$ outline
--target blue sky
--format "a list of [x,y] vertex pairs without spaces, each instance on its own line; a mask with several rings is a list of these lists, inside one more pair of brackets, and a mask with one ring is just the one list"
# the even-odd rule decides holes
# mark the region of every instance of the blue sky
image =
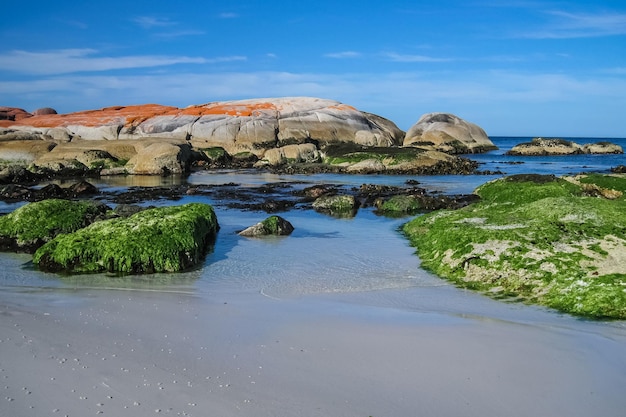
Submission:
[[119,105],[154,103],[182,107],[214,101],[261,97],[310,96],[335,99],[392,120],[405,131],[423,114],[436,111],[450,112],[482,126],[490,136],[541,136],[626,137],[626,5],[623,0],[529,1],[522,0],[354,1],[209,1],[105,1],[3,1],[0,28],[0,105],[24,108],[29,111],[50,106],[63,113]]

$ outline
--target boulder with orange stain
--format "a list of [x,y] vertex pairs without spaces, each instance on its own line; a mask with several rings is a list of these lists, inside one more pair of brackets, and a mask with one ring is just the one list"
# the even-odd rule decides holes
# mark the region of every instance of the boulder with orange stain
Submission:
[[179,108],[154,104],[112,107],[68,114],[43,114],[12,121],[1,121],[0,126],[31,131],[55,139],[62,137],[90,140],[105,140],[163,138],[190,141],[194,147],[223,147],[228,153],[251,152],[259,156],[268,149],[291,144],[314,143],[321,147],[331,143],[352,142],[368,146],[400,145],[404,133],[388,120],[358,110],[351,106],[332,100],[304,97],[245,100],[218,102]]

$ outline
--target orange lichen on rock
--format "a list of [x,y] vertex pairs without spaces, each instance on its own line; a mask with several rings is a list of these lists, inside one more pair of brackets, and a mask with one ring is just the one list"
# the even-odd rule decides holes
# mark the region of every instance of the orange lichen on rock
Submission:
[[126,125],[136,124],[138,120],[142,121],[152,117],[177,112],[179,108],[154,104],[145,104],[147,105],[123,106],[109,107],[98,110],[94,110],[84,111],[66,114],[52,114],[35,116],[20,120],[19,123],[13,121],[11,125],[23,125],[35,127],[61,127],[71,125],[79,125],[92,127],[118,123],[122,123]]
[[210,103],[203,105],[190,107],[180,110],[179,114],[186,115],[194,115],[198,116],[209,115],[222,115],[248,117],[260,115],[262,110],[278,110],[275,104],[270,102],[244,103],[226,103],[218,102],[216,103]]
[[358,111],[355,107],[345,104],[339,104],[337,105],[333,105],[326,107],[329,109],[331,109],[343,111],[349,110],[354,111]]

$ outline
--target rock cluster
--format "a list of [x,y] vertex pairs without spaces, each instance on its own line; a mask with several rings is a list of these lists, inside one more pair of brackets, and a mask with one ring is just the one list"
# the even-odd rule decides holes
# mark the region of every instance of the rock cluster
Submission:
[[537,156],[560,155],[595,154],[622,154],[623,150],[621,146],[612,143],[606,142],[591,143],[582,145],[572,141],[556,138],[542,138],[535,138],[530,142],[521,143],[515,146],[510,150],[506,152],[507,155],[524,156]]
[[[228,157],[218,161],[272,167],[295,163],[310,164],[324,162],[325,150],[330,146],[346,144],[369,148],[397,148],[405,146],[446,153],[465,153],[482,151],[495,148],[482,129],[453,115],[441,113],[426,115],[406,134],[389,120],[333,100],[305,97],[290,97],[217,102],[180,108],[155,104],[111,107],[68,114],[58,114],[51,108],[38,109],[33,115],[20,109],[0,108],[0,161],[22,161],[50,169],[63,169],[68,166],[102,170],[107,174],[123,173],[154,175],[184,173],[193,163],[216,164],[207,156],[216,149],[221,149]],[[361,163],[345,172],[378,172],[389,169],[388,165],[373,160]],[[94,158],[93,151],[99,151],[101,156]],[[446,157],[433,155],[438,160]]]
[[585,174],[572,179],[558,178],[554,176],[524,175],[502,178],[482,185],[475,191],[481,200],[460,210],[421,215],[402,228],[417,249],[423,267],[430,270],[462,287],[476,289],[498,297],[513,297],[518,300],[547,306],[565,312],[586,317],[620,319],[626,318],[626,214],[626,201],[623,193],[626,189],[626,177],[622,175]]

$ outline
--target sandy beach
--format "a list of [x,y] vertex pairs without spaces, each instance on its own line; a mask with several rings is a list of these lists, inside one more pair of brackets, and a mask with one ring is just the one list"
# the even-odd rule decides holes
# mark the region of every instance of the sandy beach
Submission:
[[[0,291],[0,414],[7,416],[150,416],[162,414],[182,416],[560,416],[622,416],[626,403],[626,328],[623,324],[586,322],[529,307],[502,303],[446,286],[439,288],[296,297],[285,299],[270,298],[256,292],[219,293],[199,295],[182,291],[103,289]],[[472,314],[478,303],[494,304],[493,315]],[[444,295],[452,295],[438,310],[435,295]],[[422,308],[407,309],[401,304],[412,299]]]

